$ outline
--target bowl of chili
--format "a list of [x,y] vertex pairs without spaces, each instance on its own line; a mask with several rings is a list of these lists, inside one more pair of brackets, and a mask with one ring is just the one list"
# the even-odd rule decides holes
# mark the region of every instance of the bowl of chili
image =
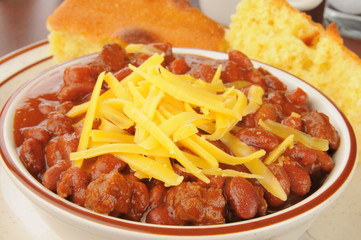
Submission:
[[327,208],[342,192],[350,180],[357,161],[357,147],[354,133],[348,120],[332,101],[307,83],[283,71],[256,61],[251,61],[240,52],[230,50],[228,54],[197,49],[173,48],[167,44],[143,45],[130,45],[125,50],[114,44],[106,45],[101,53],[83,57],[53,67],[31,79],[13,94],[2,110],[0,144],[5,169],[18,188],[36,205],[52,227],[67,238],[118,239],[123,236],[129,239],[182,239],[188,237],[194,239],[258,239],[263,238],[294,239],[302,235],[319,213]]

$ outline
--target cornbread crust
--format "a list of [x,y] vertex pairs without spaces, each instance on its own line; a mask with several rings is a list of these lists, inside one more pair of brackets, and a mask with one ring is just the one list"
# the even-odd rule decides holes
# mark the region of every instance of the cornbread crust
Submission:
[[227,47],[224,37],[224,30],[223,26],[204,15],[196,8],[191,7],[187,0],[72,0],[65,0],[54,12],[47,20],[47,26],[50,32],[49,38],[51,51],[56,61],[60,62],[83,55],[99,51],[105,43],[116,42],[123,46],[128,43],[171,42],[173,46],[201,48],[206,49],[224,51]]
[[[231,17],[232,21],[229,28],[226,32],[226,38],[229,42],[230,48],[240,50],[251,58],[267,63],[289,72],[303,79],[319,89],[335,102],[350,120],[358,138],[361,136],[361,60],[357,55],[344,46],[343,41],[335,24],[331,24],[325,30],[320,24],[313,22],[309,16],[293,8],[284,0],[242,0],[237,7],[237,12]],[[359,138],[359,148],[361,143]]]

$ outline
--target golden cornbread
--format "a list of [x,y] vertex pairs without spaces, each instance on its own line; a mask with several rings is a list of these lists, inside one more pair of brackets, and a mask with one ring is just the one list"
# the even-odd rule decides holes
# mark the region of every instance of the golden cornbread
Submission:
[[65,0],[54,12],[47,20],[47,26],[50,32],[49,38],[50,46],[50,50],[57,62],[61,62],[79,56],[95,52],[100,51],[104,44],[112,42],[116,42],[123,46],[130,43],[170,42],[174,46],[199,48],[222,51],[226,49],[226,42],[224,39],[224,29],[220,24],[212,20],[203,14],[196,8],[191,7],[187,0],[159,0],[155,1],[145,0]]
[[226,33],[226,38],[229,42],[230,48],[240,50],[253,59],[261,61],[280,68],[293,74],[308,82],[319,89],[334,101],[342,110],[350,120],[358,137],[361,135],[361,60],[357,55],[345,47],[335,24],[331,24],[326,30],[319,24],[312,21],[311,17],[293,8],[284,0],[242,0],[237,7],[237,12],[233,15],[229,30]]

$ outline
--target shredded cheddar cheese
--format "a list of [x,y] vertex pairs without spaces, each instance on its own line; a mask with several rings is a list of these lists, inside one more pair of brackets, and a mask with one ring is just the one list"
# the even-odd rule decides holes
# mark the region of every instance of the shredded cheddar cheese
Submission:
[[268,165],[276,161],[279,156],[281,156],[287,148],[293,148],[293,143],[294,135],[289,135],[288,137],[284,139],[282,143],[277,146],[276,149],[273,150],[264,161],[265,164]]
[[[127,50],[131,52],[156,52],[139,67],[128,65],[133,72],[120,82],[110,73],[103,73],[99,76],[90,101],[74,107],[68,112],[68,116],[72,117],[85,113],[83,130],[80,139],[78,151],[69,154],[74,166],[81,167],[83,161],[103,154],[112,154],[126,162],[135,173],[137,178],[154,178],[164,182],[168,186],[178,185],[183,181],[183,177],[177,175],[173,168],[177,167],[192,174],[206,183],[211,182],[207,176],[215,175],[226,176],[239,176],[247,178],[255,178],[270,192],[281,199],[285,199],[285,193],[276,178],[259,159],[267,153],[263,150],[254,152],[230,133],[244,116],[257,110],[262,103],[263,89],[257,86],[251,86],[247,96],[233,84],[224,84],[221,79],[221,66],[219,66],[211,82],[207,83],[190,75],[177,75],[170,72],[161,65],[165,57],[153,49],[145,48],[141,45],[128,45]],[[244,164],[251,172],[251,174],[228,169],[219,169],[219,163],[230,165]],[[216,146],[211,141],[221,140],[234,154],[229,154]],[[100,90],[104,80],[110,89],[100,96]],[[101,123],[98,129],[92,129],[92,123],[96,118],[100,119]],[[249,82],[239,82],[243,86],[248,86]],[[285,148],[280,146],[276,156]],[[128,132],[129,127],[133,129],[134,133]]]
[[299,142],[312,149],[324,151],[327,151],[329,148],[329,144],[328,140],[314,137],[301,131],[295,129],[274,121],[268,119],[264,121],[260,120],[258,124],[265,129],[273,133],[282,138],[286,138],[291,135],[294,135],[294,141]]
[[[98,104],[98,100],[104,78],[105,73],[104,72],[99,75],[99,76],[95,86],[93,92],[86,115],[85,120],[84,118],[84,123],[79,141],[78,147],[78,151],[84,150],[88,148],[89,141],[90,137],[90,133],[93,125],[93,122],[95,118],[96,109]],[[82,163],[83,159],[79,159],[76,161],[74,161],[73,165],[79,167],[83,164]]]

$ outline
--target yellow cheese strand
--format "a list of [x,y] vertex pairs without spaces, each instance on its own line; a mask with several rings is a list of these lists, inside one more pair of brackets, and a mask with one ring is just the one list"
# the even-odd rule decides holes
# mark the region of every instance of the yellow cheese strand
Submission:
[[[159,129],[168,137],[170,137],[175,131],[181,127],[203,117],[199,114],[187,112],[182,112],[182,113],[175,115],[170,115],[172,116],[168,119],[164,121],[159,125]],[[144,148],[148,149],[152,149],[160,144],[158,140],[157,142],[154,136],[149,136],[144,142],[140,143],[139,144]]]
[[166,167],[170,169],[173,169],[171,162],[169,157],[155,156],[155,161],[156,161]]
[[[164,92],[159,89],[154,87],[155,86],[150,86],[148,95],[147,96],[141,109],[149,119],[153,119],[159,104],[164,95]],[[136,143],[140,143],[144,141],[148,136],[147,131],[144,129],[137,126],[136,125],[135,140]]]
[[251,174],[234,170],[230,169],[223,169],[217,168],[219,169],[202,169],[202,172],[207,175],[218,175],[224,177],[239,177],[248,178],[263,179],[263,176],[254,174]]
[[[165,79],[160,75],[151,75],[141,71],[133,66],[129,66],[132,70],[140,75],[145,79],[175,98],[182,101],[191,103],[201,107],[205,107],[214,111],[218,112],[240,119],[241,117],[240,113],[236,113],[231,110],[224,107],[222,101],[221,96],[204,91],[189,84],[185,82],[179,81],[172,79]],[[203,98],[199,98],[200,95]]]
[[194,124],[184,124],[186,125],[182,126],[176,130],[173,134],[173,141],[176,142],[182,140],[191,136],[197,133],[198,133],[198,129],[196,128]]
[[225,116],[222,114],[217,114],[216,117],[216,128],[214,132],[210,135],[206,135],[206,138],[209,140],[213,141],[218,140],[224,136],[224,134],[228,132],[237,124],[238,120],[236,119],[229,118]]
[[[265,188],[268,191],[275,196],[284,201],[288,198],[285,192],[277,179],[269,169],[258,159],[254,159],[243,164],[252,172],[250,173],[262,176],[264,177],[258,180]],[[237,156],[243,156],[251,154],[252,152],[251,148],[242,142],[236,137],[229,132],[225,137],[221,139],[224,144]]]
[[134,169],[138,170],[143,173],[154,178],[164,182],[167,185],[172,186],[179,185],[183,181],[183,177],[178,175],[171,169],[156,161],[146,157],[140,155],[134,154],[120,153],[122,154],[114,154],[128,164]]
[[114,124],[103,117],[100,117],[101,124],[99,126],[99,130],[114,132],[124,133],[124,130],[123,130]]
[[260,126],[282,138],[286,138],[290,135],[294,135],[294,141],[299,142],[312,149],[324,151],[328,151],[329,147],[329,143],[328,140],[319,138],[313,137],[310,135],[296,129],[287,126],[277,122],[268,119],[264,121],[260,120],[258,123]]
[[[99,96],[100,94],[102,85],[104,78],[105,73],[103,71],[99,76],[92,93],[91,100],[90,99],[88,110],[85,117],[83,126],[78,146],[78,151],[85,150],[88,146],[90,133],[92,129],[93,124],[96,110]],[[83,159],[78,159],[77,161],[73,161],[72,165],[81,168],[83,161]]]
[[192,137],[191,137],[194,142],[198,144],[204,149],[217,159],[218,162],[224,163],[230,165],[237,165],[245,163],[261,157],[265,155],[266,152],[263,150],[259,150],[259,151],[248,154],[249,155],[245,154],[241,157],[239,156],[233,156],[223,151],[219,148],[210,142],[208,141],[202,136],[193,135]]
[[260,86],[256,85],[252,85],[249,89],[248,96],[249,100],[259,105],[262,105],[262,98],[264,94],[264,91]]
[[179,141],[182,145],[196,154],[206,161],[211,168],[218,168],[219,165],[217,159],[211,154],[199,145],[194,141],[193,141],[191,137],[184,139]]
[[213,77],[211,83],[213,85],[217,85],[215,84],[221,83],[223,86],[223,83],[220,78],[222,69],[222,65],[219,65],[216,71],[216,72]]
[[111,91],[116,97],[120,99],[124,99],[129,101],[131,98],[127,89],[122,85],[120,83],[112,74],[108,73],[107,75],[106,73],[105,79],[104,79],[108,85]]
[[[67,112],[67,116],[72,118],[84,113],[88,110],[90,102],[89,101],[75,106]],[[108,91],[104,93],[99,97],[99,101],[101,101],[114,97],[114,95],[111,90],[110,92],[108,89]]]
[[[164,60],[164,53],[160,54],[156,54],[158,53],[154,54],[150,57],[138,67],[140,72],[145,71],[147,71],[149,67],[156,66],[160,65]],[[133,82],[134,84],[144,79],[142,76],[137,73],[133,71],[130,75],[126,76],[122,81],[119,82],[124,86],[127,86],[128,82]],[[129,64],[129,68],[131,68],[134,66],[130,65]]]
[[277,158],[283,154],[287,148],[293,148],[293,143],[294,135],[289,135],[288,137],[284,139],[282,143],[277,146],[268,156],[264,161],[264,164],[268,165],[272,163],[277,160]]
[[102,116],[103,116],[110,121],[120,128],[123,129],[127,129],[135,124],[133,122],[128,118],[121,112],[116,110],[115,109],[110,107],[104,102],[100,102],[99,105],[100,106],[98,110]]
[[132,95],[133,99],[133,103],[137,106],[143,106],[145,101],[145,100],[144,96],[140,93],[133,82],[128,82],[127,86],[130,94]]
[[134,143],[134,137],[135,136],[124,133],[111,131],[97,130],[92,130],[90,134],[90,137],[93,142],[115,143],[117,142],[120,143]]
[[[239,177],[248,178],[263,179],[263,176],[252,174],[247,173],[238,171],[231,169],[227,169],[213,168],[209,169],[205,168],[207,169],[202,169],[202,172],[207,175],[219,176],[226,177]],[[179,169],[184,172],[189,173],[189,171],[178,164],[175,164],[175,167]]]
[[110,144],[106,144],[84,150],[80,150],[76,152],[74,152],[70,154],[70,160],[75,161],[82,159],[90,158],[98,156],[109,153],[131,153],[152,156],[168,157],[170,156],[169,152],[165,149],[163,148],[159,148],[152,150],[147,150],[142,148],[138,145],[134,143],[114,143]]
[[201,170],[194,166],[185,156],[175,144],[163,131],[144,115],[141,111],[136,108],[130,102],[124,106],[124,112],[128,117],[141,126],[146,129],[150,134],[150,135],[154,136],[157,140],[163,147],[169,151],[170,155],[176,159],[185,167],[195,176],[208,184],[209,180],[204,174],[202,174]]
[[242,112],[242,115],[245,116],[249,114],[255,113],[260,107],[261,106],[256,103],[252,101],[250,101]]

